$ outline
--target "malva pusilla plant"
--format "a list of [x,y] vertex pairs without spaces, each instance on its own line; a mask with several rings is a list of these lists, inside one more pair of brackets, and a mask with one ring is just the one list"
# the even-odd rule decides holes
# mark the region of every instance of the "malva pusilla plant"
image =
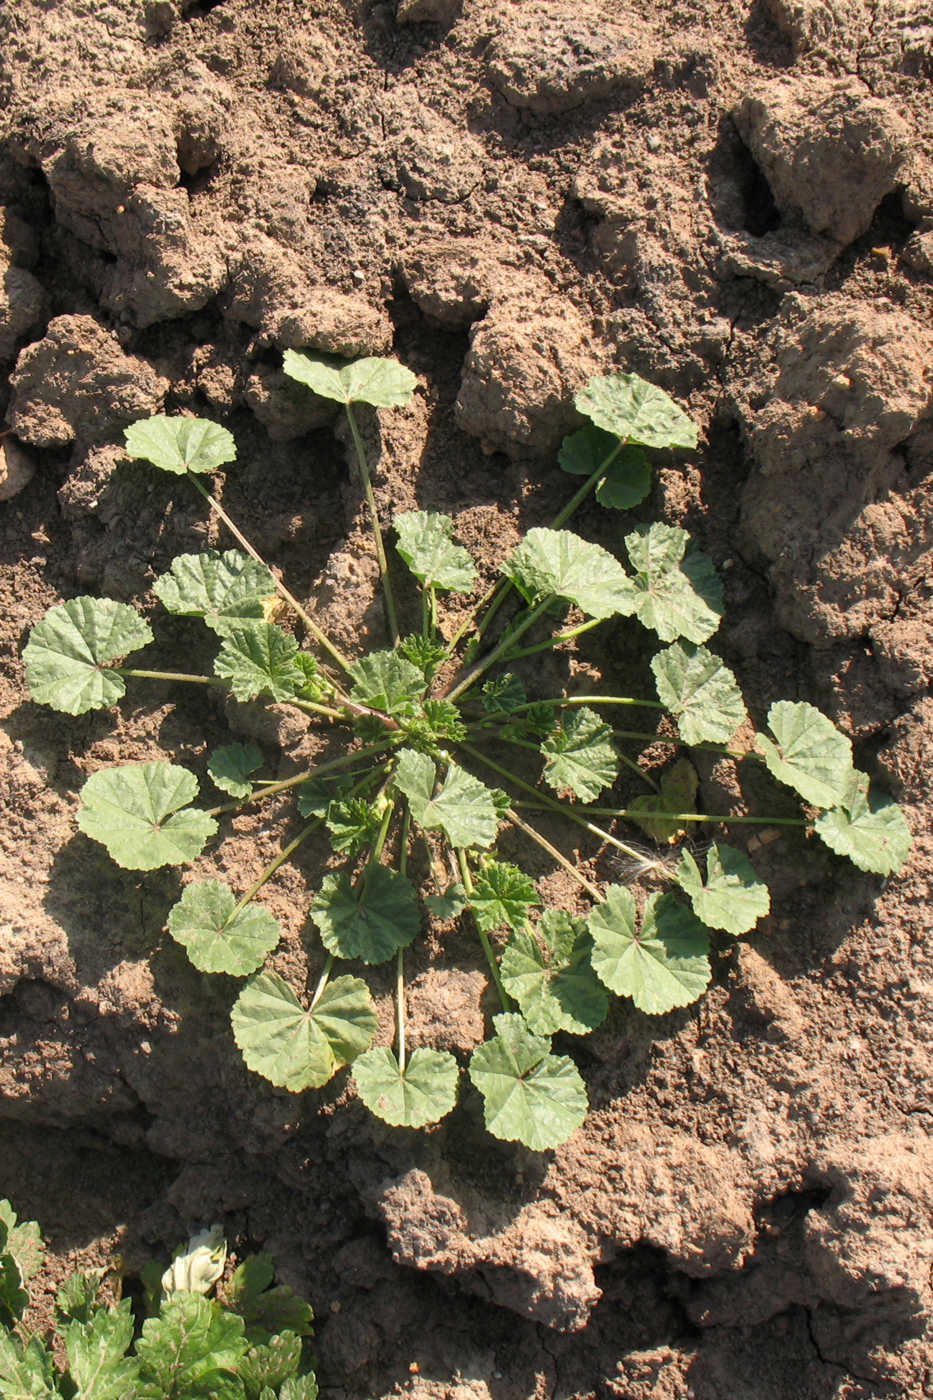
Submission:
[[177,1250],[167,1270],[152,1261],[140,1274],[146,1299],[135,1307],[132,1297],[121,1297],[123,1279],[117,1274],[108,1290],[114,1301],[103,1296],[104,1270],[72,1273],[56,1292],[54,1333],[50,1338],[28,1326],[29,1285],[42,1268],[45,1249],[38,1223],[19,1220],[8,1200],[0,1200],[0,1394],[7,1400],[316,1400],[319,1391],[311,1364],[312,1307],[285,1285],[274,1283],[275,1268],[268,1254],[248,1256],[224,1280],[227,1248],[220,1225],[199,1233]]
[[[625,511],[646,499],[653,479],[648,451],[696,448],[697,428],[669,396],[632,373],[592,378],[574,401],[586,424],[563,440],[558,463],[582,483],[550,526],[530,529],[482,593],[475,564],[445,514],[415,510],[394,517],[395,547],[421,597],[421,626],[407,635],[399,629],[399,564],[390,565],[356,405],[387,411],[407,404],[418,381],[394,359],[368,358],[341,366],[324,357],[287,351],[284,370],[308,390],[343,405],[369,516],[384,598],[387,646],[348,658],[265,563],[204,482],[236,457],[234,438],[219,424],[187,416],[154,416],[125,430],[127,455],[185,479],[232,534],[238,548],[181,555],[152,586],[168,612],[200,618],[219,638],[212,676],[131,668],[124,659],[154,640],[150,625],[133,606],[84,596],[54,606],[32,631],[23,656],[32,698],[73,716],[118,703],[131,680],[226,687],[240,702],[265,697],[346,734],[346,752],[282,781],[261,778],[268,756],[252,743],[229,743],[210,753],[206,776],[229,800],[206,809],[194,805],[200,784],[193,772],[167,760],[102,768],[86,779],[77,824],[126,869],[189,863],[217,838],[223,818],[286,793],[294,798],[303,825],[244,893],[214,879],[190,882],[168,915],[168,929],[200,972],[245,979],[231,1010],[232,1035],[249,1069],[293,1093],[322,1086],[348,1064],[362,1102],[389,1124],[418,1128],[441,1120],[456,1102],[462,1067],[450,1052],[406,1041],[405,951],[422,932],[423,913],[471,921],[501,1009],[467,1065],[491,1134],[541,1151],[562,1143],[581,1125],[588,1107],[583,1081],[572,1059],[551,1049],[555,1034],[585,1035],[605,1020],[611,996],[629,998],[638,1011],[654,1017],[696,1001],[711,981],[710,940],[747,933],[770,910],[770,893],[743,849],[714,839],[700,864],[686,835],[703,824],[805,827],[862,870],[887,876],[906,861],[912,839],[901,810],[854,766],[851,741],[810,703],[776,701],[767,714],[767,731],[735,747],[748,715],[734,673],[706,646],[723,616],[723,590],[715,567],[682,529],[660,522],[639,525],[623,536],[628,564],[566,527],[589,496],[610,511]],[[657,634],[653,697],[601,692],[528,694],[515,668],[525,659],[622,618]],[[308,917],[325,955],[319,981],[307,994],[263,966],[281,938],[278,921],[258,901],[262,886],[309,835],[323,828],[335,857],[311,899]],[[796,815],[724,816],[698,811],[694,749],[761,763],[807,805]],[[651,865],[663,888],[647,894],[584,872],[534,825],[540,813],[635,861],[645,856],[625,835],[635,825],[668,854]],[[572,908],[546,907],[530,874],[496,853],[497,836],[510,826],[562,868],[580,893]],[[397,974],[394,1046],[373,1045],[378,1017],[361,968],[393,960]],[[640,710],[668,716],[671,762],[657,774],[630,755],[660,737],[653,729],[617,727],[616,717]],[[481,595],[458,626],[445,622],[443,600],[449,594]],[[298,636],[269,619],[272,601],[289,608]],[[420,895],[409,873],[414,852],[429,874]],[[623,779],[641,789],[621,803],[614,794]]]

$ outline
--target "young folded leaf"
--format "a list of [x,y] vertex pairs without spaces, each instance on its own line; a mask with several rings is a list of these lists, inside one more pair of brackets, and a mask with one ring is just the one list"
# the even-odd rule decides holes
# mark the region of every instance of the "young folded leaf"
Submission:
[[84,596],[52,607],[32,630],[23,653],[27,686],[35,701],[67,714],[77,715],[116,703],[125,693],[125,681],[115,670],[106,667],[105,663],[125,656],[151,642],[154,636],[149,626],[132,607],[106,599],[98,599]]
[[279,1087],[295,1092],[325,1084],[341,1066],[351,1062],[369,1046],[379,1023],[367,986],[359,979],[347,975],[328,982],[312,1009],[305,1010],[289,986],[275,973],[258,973],[244,986],[231,1011],[233,1034],[247,1067]]
[[417,384],[417,377],[395,359],[378,357],[363,358],[339,368],[326,359],[286,349],[283,360],[283,367],[286,374],[304,384],[317,394],[345,405],[360,402],[383,408],[403,406],[407,404]]
[[561,1030],[583,1035],[594,1029],[604,1020],[608,1010],[608,993],[594,973],[591,962],[593,944],[583,919],[577,919],[560,909],[546,909],[534,933],[528,928],[517,929],[506,946],[500,968],[503,984],[508,995],[516,1000],[530,1029],[537,1035],[551,1035]]
[[485,682],[482,687],[482,702],[484,710],[490,714],[507,715],[524,705],[527,698],[524,684],[513,672],[506,672]]
[[353,1075],[361,1101],[377,1116],[391,1125],[418,1128],[438,1121],[451,1111],[456,1102],[459,1067],[450,1053],[423,1047],[416,1048],[402,1071],[394,1053],[388,1047],[380,1046],[368,1050],[353,1062]]
[[655,676],[659,699],[676,719],[681,736],[686,744],[705,742],[726,743],[748,716],[734,673],[707,648],[685,641],[675,643],[655,655],[650,664]]
[[689,534],[679,528],[656,522],[639,528],[625,537],[626,548],[636,575],[633,582],[634,604],[632,608],[643,625],[657,632],[662,641],[671,642],[682,636],[695,643],[702,643],[717,630],[724,610],[722,586],[711,560],[691,544]]
[[131,458],[144,460],[161,469],[174,474],[210,472],[236,459],[236,449],[233,437],[227,430],[208,420],[181,416],[157,415],[130,425],[124,432],[127,453]]
[[481,867],[474,877],[470,906],[479,928],[485,932],[491,932],[503,926],[515,929],[522,927],[532,906],[539,901],[534,881],[513,864],[489,860]]
[[616,373],[611,375],[592,378],[575,397],[575,407],[601,429],[625,441],[655,448],[682,447],[696,449],[698,438],[697,427],[664,391],[633,374]]
[[330,834],[332,848],[335,852],[353,855],[376,837],[382,818],[382,809],[376,805],[359,798],[347,798],[346,800],[329,802],[324,821]]
[[168,915],[168,929],[173,938],[185,948],[193,965],[203,972],[244,976],[257,970],[280,940],[281,928],[274,916],[262,907],[251,903],[237,911],[235,894],[225,884],[214,879],[188,885]]
[[245,1387],[247,1396],[257,1396],[261,1400],[264,1393],[275,1397],[283,1383],[296,1374],[301,1364],[302,1354],[302,1342],[299,1336],[287,1330],[270,1339],[269,1343],[252,1345],[238,1365],[238,1374]]
[[768,713],[768,722],[776,742],[761,733],[756,734],[757,744],[772,775],[780,781],[794,788],[805,801],[824,808],[844,806],[851,797],[854,770],[851,742],[815,707],[805,702],[780,701],[772,705]]
[[476,568],[467,550],[452,541],[453,520],[445,514],[422,511],[412,511],[395,515],[394,524],[399,537],[397,547],[399,553],[413,573],[425,586],[460,592],[471,592],[476,580]]
[[585,705],[564,714],[558,726],[540,746],[545,759],[544,778],[557,791],[568,787],[583,802],[593,802],[604,788],[611,787],[618,777],[619,767],[618,755],[611,739],[611,730],[595,711]]
[[[672,844],[686,832],[684,826],[676,814],[693,811],[699,784],[697,770],[686,758],[675,761],[660,777],[660,793],[642,795],[629,802],[630,818],[659,844]],[[647,815],[634,815],[638,811]]]
[[634,896],[623,886],[609,886],[605,902],[595,907],[586,922],[594,944],[592,962],[596,974],[610,990],[621,996],[630,996],[637,1008],[655,1016],[696,1001],[710,981],[709,940],[706,929],[692,913],[671,894],[648,896],[639,928]]
[[325,949],[336,956],[346,960],[358,958],[369,965],[385,962],[401,948],[407,946],[420,930],[420,917],[416,890],[406,877],[381,865],[370,865],[362,876],[362,888],[354,889],[345,871],[331,873],[324,877],[321,889],[310,907],[309,914],[320,933]]
[[209,757],[207,765],[208,774],[219,789],[236,798],[247,798],[254,788],[249,776],[261,767],[264,760],[261,752],[254,744],[233,743],[214,750]]
[[823,841],[837,854],[848,857],[860,870],[885,875],[899,872],[909,856],[912,846],[912,836],[900,807],[886,794],[869,794],[869,776],[854,769],[851,776],[845,801],[837,807],[820,814],[815,823],[815,829]]
[[493,794],[484,784],[453,762],[448,763],[444,779],[435,795],[436,766],[431,757],[411,749],[401,749],[398,755],[398,763],[393,781],[395,785],[408,800],[413,819],[424,829],[441,829],[454,847],[489,847],[495,839],[498,820]]
[[297,698],[307,682],[305,671],[296,661],[298,642],[274,624],[262,623],[243,630],[233,630],[225,637],[215,662],[215,674],[229,681],[232,693],[238,701],[248,701],[267,693],[277,702]]
[[569,474],[591,476],[615,449],[616,454],[607,467],[596,489],[596,501],[606,509],[629,509],[640,503],[649,494],[651,487],[651,466],[645,453],[640,447],[632,445],[619,448],[618,438],[590,423],[571,435],[564,438],[558,456],[559,465]]
[[206,625],[221,636],[262,623],[264,619],[264,604],[276,591],[275,578],[267,567],[244,553],[233,549],[222,552],[212,551],[178,556],[173,560],[169,571],[154,582],[153,590],[170,613],[202,617]]
[[205,812],[188,806],[198,793],[197,779],[185,769],[164,760],[99,770],[88,778],[81,791],[81,806],[76,820],[81,831],[105,845],[114,862],[126,869],[149,870],[165,865],[184,864],[198,857],[207,840],[217,832],[217,822]]
[[707,854],[707,875],[705,884],[696,861],[690,852],[684,851],[676,875],[678,882],[690,898],[694,913],[709,928],[720,929],[737,936],[753,929],[759,919],[770,911],[770,895],[767,885],[759,880],[753,866],[744,853],[727,845],[714,842]]
[[584,540],[570,531],[537,527],[528,531],[523,541],[500,568],[529,602],[554,597],[576,605],[591,618],[601,619],[616,615],[627,616],[636,610],[639,600],[635,585],[616,558],[599,546]]
[[475,1049],[469,1065],[470,1078],[483,1097],[485,1126],[495,1136],[504,1140],[519,1141],[535,1152],[558,1147],[582,1125],[588,1106],[585,1087],[577,1069],[569,1057],[552,1055],[550,1038],[533,1035],[519,1014],[503,1013],[493,1017],[495,1036]]

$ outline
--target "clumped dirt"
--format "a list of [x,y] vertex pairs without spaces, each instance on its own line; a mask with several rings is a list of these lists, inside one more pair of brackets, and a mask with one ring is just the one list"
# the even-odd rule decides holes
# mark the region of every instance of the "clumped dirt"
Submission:
[[[928,1136],[933,628],[931,624],[933,257],[933,24],[912,0],[261,0],[21,0],[0,10],[0,347],[6,427],[0,470],[2,585],[0,912],[0,1193],[46,1226],[56,1269],[122,1254],[129,1272],[215,1218],[238,1250],[267,1249],[318,1310],[320,1374],[327,1397],[475,1400],[818,1400],[933,1395],[933,1167]],[[728,609],[717,647],[739,674],[756,723],[778,697],[818,703],[855,739],[857,758],[904,804],[916,846],[903,875],[882,883],[787,835],[754,848],[774,909],[740,945],[721,949],[710,995],[689,1010],[650,1020],[622,1007],[576,1050],[593,1106],[584,1128],[558,1152],[538,1156],[483,1135],[475,1099],[423,1136],[387,1129],[362,1111],[343,1081],[295,1099],[245,1072],[226,1028],[233,983],[197,975],[162,930],[180,875],[123,873],[75,829],[76,792],[85,775],[115,760],[174,757],[198,771],[229,728],[280,751],[283,776],[306,761],[314,742],[287,712],[135,687],[117,710],[66,720],[29,702],[19,659],[26,633],[53,601],[98,590],[154,611],[150,584],[176,554],[220,539],[198,498],[124,458],[121,429],[140,414],[193,409],[232,428],[240,454],[221,482],[225,505],[345,647],[382,638],[376,571],[332,409],[284,379],[282,349],[398,355],[421,379],[411,408],[367,422],[384,512],[417,506],[448,511],[485,569],[568,498],[553,450],[573,422],[572,391],[611,365],[640,372],[673,393],[703,425],[701,449],[664,464],[641,516],[685,524],[725,573]],[[465,1054],[482,1036],[482,969],[467,935],[449,924],[413,955],[412,1033]],[[300,985],[319,965],[304,916],[325,852],[310,847],[270,885],[268,903],[287,931],[273,965]],[[274,831],[241,816],[220,851],[222,873],[243,888],[276,851]],[[643,665],[611,634],[554,666]],[[153,665],[202,644],[185,620],[161,618]],[[703,773],[708,802],[743,802],[740,774],[723,763]],[[584,534],[617,545],[620,524],[594,508],[580,519]],[[613,873],[602,852],[584,843],[566,853]],[[374,975],[388,1040],[390,978]],[[521,849],[557,893],[560,875]]]

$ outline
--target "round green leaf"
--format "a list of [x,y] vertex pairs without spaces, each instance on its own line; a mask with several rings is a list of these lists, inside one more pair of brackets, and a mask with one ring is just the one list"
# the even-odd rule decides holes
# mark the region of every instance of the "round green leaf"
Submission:
[[450,1053],[422,1047],[415,1049],[402,1072],[394,1054],[389,1048],[380,1046],[368,1050],[353,1062],[353,1075],[360,1098],[375,1115],[391,1125],[418,1128],[438,1121],[451,1111],[456,1101],[459,1070],[456,1060]]
[[605,508],[630,509],[644,500],[651,488],[651,466],[643,450],[636,446],[619,447],[618,438],[589,423],[575,433],[564,438],[558,456],[559,465],[570,474],[592,476],[614,451],[616,455],[606,467],[596,489],[596,501]]
[[678,881],[689,897],[695,914],[708,927],[722,930],[737,935],[750,931],[759,919],[770,911],[770,895],[767,885],[759,879],[751,863],[743,852],[727,845],[714,843],[707,852],[707,876],[705,884],[695,860],[689,852],[684,852],[677,873]]
[[214,750],[209,757],[207,765],[208,774],[219,789],[237,798],[247,798],[254,788],[249,776],[263,765],[263,755],[255,744],[233,743]]
[[236,700],[247,701],[267,692],[277,703],[297,697],[307,682],[305,672],[296,662],[298,643],[294,637],[273,624],[263,622],[243,630],[235,630],[226,635],[215,662],[215,674],[228,681]]
[[397,547],[399,553],[415,576],[426,586],[461,592],[470,592],[476,581],[476,568],[467,550],[452,541],[453,520],[445,514],[422,511],[411,511],[396,515],[393,522],[399,537]]
[[125,694],[124,678],[103,664],[135,651],[154,640],[151,629],[132,607],[107,599],[97,599],[85,596],[54,606],[32,630],[23,654],[27,685],[34,700],[64,713],[75,715],[113,704]]
[[697,770],[688,759],[682,758],[675,761],[661,776],[659,794],[644,794],[629,801],[630,818],[659,844],[671,843],[684,833],[684,825],[678,815],[694,811],[699,782]]
[[550,1035],[561,1030],[584,1035],[604,1021],[608,1008],[608,994],[594,974],[591,963],[592,941],[585,929],[585,922],[557,909],[547,909],[534,933],[527,929],[517,930],[510,938],[503,954],[500,971],[506,992],[516,1000],[530,1029],[537,1035]]
[[526,598],[533,601],[553,596],[578,605],[589,617],[601,619],[615,615],[630,616],[640,601],[633,582],[626,574],[622,566],[609,552],[569,531],[536,527],[528,531],[523,541],[500,568]]
[[369,1046],[379,1024],[368,989],[360,979],[344,975],[328,983],[313,1008],[305,1010],[289,986],[275,973],[259,973],[245,984],[230,1014],[234,1037],[248,1068],[280,1087],[295,1092],[325,1084],[342,1065],[350,1063]]
[[541,1151],[557,1147],[568,1139],[584,1121],[588,1105],[585,1088],[578,1070],[569,1057],[550,1054],[550,1039],[533,1035],[520,1015],[504,1013],[494,1017],[496,1035],[474,1051],[469,1068],[470,1078],[483,1097],[485,1125],[493,1135],[503,1140],[520,1141],[532,1150]]
[[348,672],[353,683],[351,698],[357,702],[391,714],[413,714],[415,703],[425,691],[426,684],[423,672],[395,651],[383,650],[366,654],[350,665]]
[[163,865],[185,864],[198,856],[207,840],[217,832],[217,822],[205,812],[186,806],[197,796],[198,782],[185,768],[163,761],[103,769],[91,775],[83,786],[77,821],[82,832],[103,844],[117,864],[127,869],[150,870]]
[[691,912],[670,894],[649,896],[639,930],[634,896],[623,886],[609,886],[604,903],[595,907],[586,923],[594,943],[592,961],[595,972],[607,987],[618,995],[630,996],[639,1009],[654,1016],[695,1001],[702,993],[712,976],[708,956],[709,942],[707,932]]
[[900,807],[884,794],[870,795],[868,775],[855,771],[850,782],[846,804],[820,814],[815,823],[815,829],[823,841],[837,854],[848,857],[861,870],[886,875],[899,872],[912,850],[912,836]]
[[805,801],[819,807],[829,808],[845,804],[849,797],[854,772],[851,742],[815,707],[805,702],[780,701],[770,707],[768,722],[777,743],[758,733],[756,738],[767,767],[774,777],[795,789]]
[[193,965],[203,972],[244,976],[256,970],[280,940],[281,928],[274,916],[262,907],[251,903],[236,911],[236,896],[225,884],[214,879],[187,885],[168,917],[168,929],[174,939],[184,946]]
[[598,427],[626,441],[656,448],[681,447],[693,449],[697,446],[698,428],[665,392],[634,374],[616,373],[612,375],[592,378],[575,397],[575,407]]
[[657,522],[638,528],[624,539],[636,575],[633,584],[635,592],[633,609],[642,624],[656,632],[662,641],[670,642],[682,636],[695,643],[701,643],[716,631],[724,610],[722,584],[711,561],[691,544],[689,534],[680,528]]
[[365,871],[360,890],[354,890],[346,873],[342,871],[327,875],[309,911],[312,920],[319,930],[325,948],[336,956],[347,960],[358,958],[369,965],[385,962],[401,948],[407,946],[420,930],[420,916],[415,888],[406,877],[381,865],[370,865]]
[[484,784],[453,762],[448,763],[444,781],[435,793],[436,765],[429,756],[410,749],[399,750],[397,770],[392,781],[408,800],[413,819],[424,829],[440,828],[453,846],[461,848],[491,846],[496,837],[498,818],[493,793]]
[[131,458],[144,460],[161,469],[176,474],[210,472],[236,459],[236,449],[233,437],[227,430],[208,420],[183,416],[157,415],[133,424],[125,430],[126,451]]
[[200,616],[211,629],[221,635],[262,623],[264,619],[264,602],[277,591],[275,578],[264,564],[237,550],[211,551],[175,557],[168,572],[155,581],[152,588],[167,610],[175,614]]
[[675,643],[657,654],[650,663],[655,676],[659,699],[677,720],[679,731],[685,743],[713,742],[726,743],[748,716],[734,673],[707,648],[685,641]]
[[417,376],[393,358],[367,357],[337,369],[328,359],[288,350],[283,356],[283,367],[286,374],[304,384],[320,396],[346,404],[361,402],[377,407],[394,407],[406,405],[417,384]]
[[568,788],[583,801],[592,803],[605,787],[611,787],[618,777],[619,759],[611,737],[611,729],[595,711],[584,705],[563,715],[558,727],[540,746],[545,759],[544,778],[551,787],[557,790]]

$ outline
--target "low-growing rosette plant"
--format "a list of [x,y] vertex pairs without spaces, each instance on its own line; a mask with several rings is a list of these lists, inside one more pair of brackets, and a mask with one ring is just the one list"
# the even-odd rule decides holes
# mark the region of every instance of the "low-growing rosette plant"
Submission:
[[[563,440],[558,463],[581,484],[550,526],[530,528],[483,593],[477,566],[444,513],[415,510],[394,517],[395,551],[409,572],[405,612],[397,604],[401,565],[390,562],[356,410],[400,408],[416,389],[415,375],[393,359],[372,358],[345,365],[289,350],[284,370],[314,393],[344,406],[369,516],[385,602],[386,646],[347,657],[254,549],[204,482],[237,456],[233,437],[219,425],[189,417],[152,417],[126,430],[127,454],[185,478],[229,530],[238,547],[181,555],[152,588],[168,612],[200,618],[218,639],[212,675],[153,671],[128,666],[126,658],[153,640],[151,625],[133,606],[84,596],[54,606],[32,632],[23,657],[33,699],[73,716],[120,702],[128,683],[156,679],[225,688],[241,702],[265,697],[346,735],[345,751],[284,781],[261,778],[269,756],[254,744],[226,743],[209,755],[206,777],[228,800],[199,807],[199,780],[188,768],[162,761],[102,768],[83,786],[77,824],[126,869],[190,863],[218,838],[228,815],[290,792],[304,825],[243,893],[216,879],[191,881],[168,914],[168,928],[198,970],[245,979],[231,1010],[232,1035],[249,1069],[293,1093],[320,1087],[348,1064],[362,1102],[388,1123],[416,1129],[438,1121],[455,1107],[463,1069],[451,1052],[406,1041],[405,951],[422,935],[426,915],[469,920],[481,947],[500,1008],[466,1068],[492,1134],[543,1151],[568,1139],[588,1110],[584,1083],[561,1037],[585,1035],[604,1022],[612,997],[628,998],[639,1012],[656,1017],[697,1000],[711,981],[711,942],[749,932],[770,909],[770,893],[744,850],[717,838],[699,855],[686,834],[711,824],[804,826],[863,870],[885,876],[901,868],[911,845],[901,810],[854,767],[851,742],[810,703],[777,701],[767,715],[768,732],[738,744],[748,716],[736,677],[708,645],[723,616],[723,589],[713,563],[681,528],[655,521],[624,533],[624,561],[566,526],[590,495],[611,512],[641,504],[652,487],[650,452],[696,447],[697,428],[668,395],[631,373],[593,378],[575,399],[586,425]],[[653,695],[614,694],[595,689],[529,696],[515,666],[621,618],[656,635]],[[314,830],[328,834],[334,860],[311,894],[309,917],[324,965],[314,988],[294,987],[264,965],[280,939],[279,922],[257,901],[264,884]],[[760,762],[807,805],[797,816],[700,812],[694,749]],[[624,857],[645,862],[628,829],[636,826],[667,853],[651,866],[662,887],[647,894],[582,870],[534,825],[539,811]],[[550,907],[528,873],[496,851],[500,833],[510,826],[562,868],[579,891],[570,908]],[[378,1020],[365,969],[395,963],[397,1014],[393,1045],[373,1045]],[[667,716],[671,761],[658,773],[636,757],[659,732],[616,727],[615,718],[634,709]],[[443,605],[450,594],[480,596],[455,626]],[[420,627],[407,635],[399,628],[414,589],[420,592]],[[409,874],[415,842],[428,877],[419,890]],[[274,602],[290,610],[293,632],[271,620]],[[621,776],[641,789],[620,803]]]

